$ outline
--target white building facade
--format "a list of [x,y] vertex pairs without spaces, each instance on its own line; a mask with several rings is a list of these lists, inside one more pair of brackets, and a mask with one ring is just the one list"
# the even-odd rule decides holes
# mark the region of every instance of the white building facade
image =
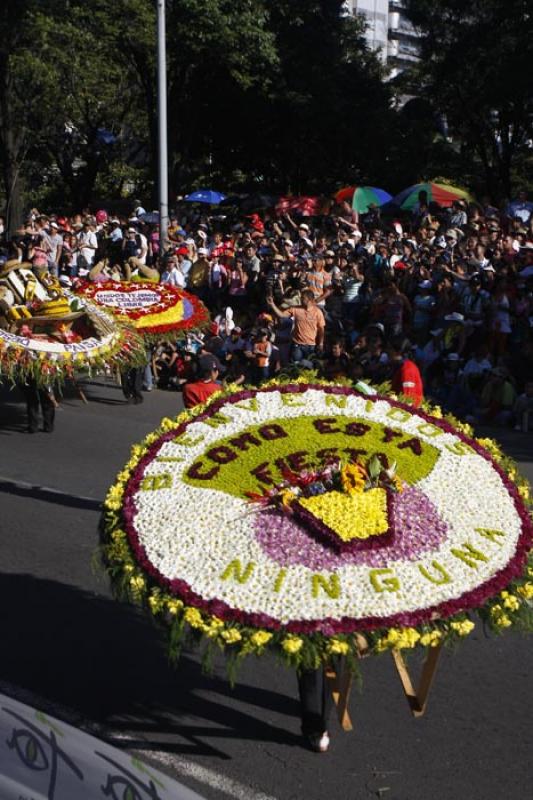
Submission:
[[411,64],[419,59],[419,34],[405,15],[403,0],[347,0],[346,4],[348,13],[360,15],[364,17],[366,28],[365,36],[371,49],[378,52],[382,60],[389,68],[391,79],[397,75]]

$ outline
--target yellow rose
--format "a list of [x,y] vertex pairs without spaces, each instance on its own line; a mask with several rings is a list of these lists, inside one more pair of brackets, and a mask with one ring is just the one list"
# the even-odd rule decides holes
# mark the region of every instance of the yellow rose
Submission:
[[387,635],[386,640],[389,645],[391,644],[393,645],[397,643],[399,641],[400,637],[400,632],[398,629],[392,628],[388,631]]
[[494,623],[499,627],[505,628],[511,626],[512,622],[508,615],[504,611],[501,605],[496,605],[491,608],[490,613]]
[[461,636],[466,636],[474,629],[475,625],[469,620],[465,620],[463,621],[457,621],[451,622],[450,626],[452,630],[453,630]]
[[414,647],[420,639],[420,635],[416,629],[412,628],[406,628],[401,631],[396,646],[399,649],[409,649]]
[[271,639],[273,635],[272,633],[265,631],[259,630],[254,633],[250,638],[251,643],[256,647],[260,648],[266,645]]
[[518,491],[520,495],[523,500],[528,501],[530,496],[529,489],[526,485],[523,485],[519,487]]
[[517,591],[525,600],[533,598],[533,583],[527,583],[522,586],[518,587]]
[[227,644],[232,644],[241,641],[242,637],[239,631],[234,628],[230,628],[221,632],[221,636]]
[[345,655],[349,652],[349,646],[347,642],[336,639],[331,639],[328,644],[328,652],[332,654]]
[[520,601],[515,596],[511,595],[505,599],[503,604],[506,609],[514,611],[518,610],[520,607]]
[[303,640],[298,637],[294,637],[290,636],[283,640],[282,647],[287,653],[292,654],[296,654],[302,648],[303,644]]
[[151,610],[154,615],[160,612],[164,607],[164,601],[158,593],[154,593],[148,598],[148,602]]
[[169,613],[174,616],[183,608],[183,602],[177,599],[167,599],[166,606]]
[[190,607],[185,610],[184,617],[185,621],[193,628],[197,629],[201,629],[204,624],[201,612],[196,608]]
[[504,628],[508,627],[512,625],[512,621],[511,620],[506,614],[502,614],[502,615],[496,618],[496,624],[500,627]]

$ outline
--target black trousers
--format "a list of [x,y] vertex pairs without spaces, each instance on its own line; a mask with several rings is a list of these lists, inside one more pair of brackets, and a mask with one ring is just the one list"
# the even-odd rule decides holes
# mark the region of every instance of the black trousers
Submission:
[[44,430],[50,432],[54,430],[55,408],[50,392],[45,388],[38,388],[34,380],[29,379],[26,384],[21,387],[25,397],[26,403],[28,422],[28,430],[32,432],[38,431],[39,427],[40,409],[42,412]]
[[[328,729],[328,723],[333,705],[333,697],[328,687],[325,675],[325,669],[321,667],[315,670],[303,670],[297,674],[299,692],[301,707],[302,732],[305,736],[320,735]],[[334,658],[331,663],[335,670],[339,670],[342,665],[342,658]]]
[[132,368],[121,374],[121,380],[123,393],[126,398],[141,399],[142,401],[142,383],[144,370],[144,366],[139,368]]

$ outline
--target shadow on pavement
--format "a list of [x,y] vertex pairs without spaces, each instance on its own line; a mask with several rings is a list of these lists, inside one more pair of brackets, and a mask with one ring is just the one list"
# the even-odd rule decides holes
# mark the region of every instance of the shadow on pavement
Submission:
[[[224,677],[206,677],[195,660],[185,655],[175,670],[169,666],[160,632],[133,607],[67,585],[22,574],[1,574],[0,579],[0,608],[9,610],[0,623],[1,642],[0,679],[38,694],[50,701],[74,708],[89,719],[125,733],[114,743],[129,748],[164,750],[177,754],[204,755],[231,758],[224,750],[224,741],[233,739],[292,744],[301,744],[298,737],[261,719],[251,708],[250,713],[225,704],[222,696],[231,695],[232,700],[263,707],[281,714],[297,713],[297,702],[275,692],[238,685],[232,690]],[[220,703],[203,693],[222,697]]]
[[22,394],[17,388],[9,389],[5,384],[0,387],[0,434],[9,435],[14,432],[18,433],[27,431],[27,422],[25,402]]
[[30,498],[45,502],[76,508],[96,511],[100,511],[102,507],[102,503],[100,500],[87,498],[69,494],[59,491],[51,490],[37,485],[31,486],[20,485],[15,481],[0,480],[0,493],[5,493],[22,497]]

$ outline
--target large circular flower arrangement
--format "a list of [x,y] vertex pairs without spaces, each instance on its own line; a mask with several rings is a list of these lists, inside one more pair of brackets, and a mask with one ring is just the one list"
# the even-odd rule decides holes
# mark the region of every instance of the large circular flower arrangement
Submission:
[[55,277],[46,273],[37,277],[27,265],[15,263],[0,275],[0,375],[14,382],[32,379],[45,384],[71,376],[76,370],[90,371],[107,367],[113,369],[143,363],[145,356],[143,341],[130,324],[119,321],[112,314],[94,304],[75,297],[64,291]]
[[117,589],[142,602],[171,627],[171,653],[176,653],[183,634],[191,632],[211,645],[224,647],[235,658],[273,648],[292,666],[316,666],[334,654],[344,654],[354,664],[364,635],[369,651],[435,645],[469,634],[476,615],[496,631],[512,625],[532,629],[533,565],[529,560],[532,538],[528,486],[491,440],[474,440],[469,427],[443,419],[438,409],[420,411],[387,396],[366,395],[346,386],[297,382],[216,396],[208,405],[163,421],[161,427],[137,447],[106,498],[103,528],[105,561]]
[[150,342],[157,341],[169,333],[175,337],[182,336],[191,331],[202,329],[209,321],[209,314],[203,303],[193,295],[168,285],[149,282],[121,282],[110,281],[102,283],[93,283],[85,282],[77,285],[76,292],[123,318],[130,320],[144,339]]
[[100,369],[123,369],[144,363],[145,355],[142,340],[131,327],[120,323],[110,315],[93,306],[85,307],[86,325],[74,338],[69,334],[58,337],[34,334],[30,329],[15,333],[0,329],[0,375],[12,382],[24,382],[28,379],[33,379],[39,384],[49,384],[57,380],[62,381],[78,372],[92,373]]

